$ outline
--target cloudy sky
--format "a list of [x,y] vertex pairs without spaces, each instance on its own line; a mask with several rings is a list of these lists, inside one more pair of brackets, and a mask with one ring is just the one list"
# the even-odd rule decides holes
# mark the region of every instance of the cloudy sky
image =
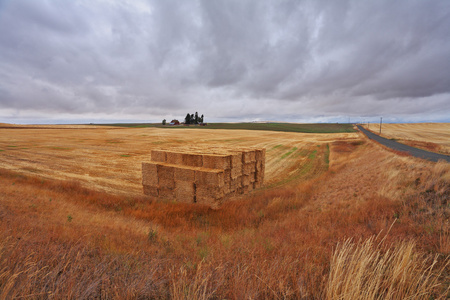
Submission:
[[381,115],[384,120],[392,122],[450,121],[450,0],[343,0],[335,1],[251,0],[154,0],[0,0],[0,122],[15,123],[159,122],[164,118],[183,119],[187,112],[205,114],[205,121],[263,121],[320,122],[377,121]]

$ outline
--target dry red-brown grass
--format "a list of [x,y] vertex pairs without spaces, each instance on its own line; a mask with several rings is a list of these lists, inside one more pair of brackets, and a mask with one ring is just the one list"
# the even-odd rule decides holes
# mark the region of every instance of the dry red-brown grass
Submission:
[[[329,294],[339,277],[357,271],[362,262],[354,261],[355,268],[336,268],[337,257],[351,262],[355,256],[366,260],[375,270],[382,259],[384,270],[394,270],[399,263],[385,253],[397,253],[415,270],[420,278],[433,278],[433,283],[415,291],[423,298],[448,298],[449,270],[446,261],[449,255],[449,216],[450,166],[444,163],[436,164],[407,157],[399,157],[372,144],[350,141],[331,145],[330,166],[328,172],[323,157],[317,158],[318,165],[308,169],[312,174],[276,188],[262,189],[248,196],[237,199],[217,210],[198,205],[154,202],[151,198],[117,195],[87,189],[76,182],[45,180],[35,176],[26,176],[0,168],[0,299],[8,299],[16,297],[41,298],[146,298],[205,299],[209,298],[250,299],[270,298],[317,299],[340,297],[342,289]],[[366,256],[359,255],[366,244],[346,244],[347,239],[370,241],[381,232],[386,234],[381,248],[370,246]],[[362,283],[359,293],[384,295],[385,285],[378,289],[368,291]],[[405,277],[405,283],[414,284],[413,277]],[[319,151],[316,155],[325,155],[325,151]],[[362,268],[367,273],[372,269]]]

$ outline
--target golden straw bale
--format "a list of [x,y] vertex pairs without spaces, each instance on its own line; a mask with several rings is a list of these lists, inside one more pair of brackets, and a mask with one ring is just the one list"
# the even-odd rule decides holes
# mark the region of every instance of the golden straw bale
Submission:
[[242,189],[242,193],[245,194],[249,193],[252,189],[253,191],[253,185],[246,185],[248,186],[243,186]]
[[225,169],[224,172],[224,181],[225,183],[229,183],[230,182],[232,178],[231,177],[231,170],[229,169]]
[[251,184],[252,183],[256,181],[256,175],[255,177],[256,173],[251,173],[249,176]]
[[175,191],[174,189],[166,188],[161,188],[161,186],[158,190],[159,199],[164,200],[174,200],[175,198]]
[[244,150],[242,153],[242,157],[244,165],[246,163],[256,162],[256,155],[255,150]]
[[223,198],[224,194],[223,189],[219,187],[209,186],[196,186],[196,201],[197,203],[210,204],[204,202],[213,201]]
[[264,148],[260,149],[255,150],[255,155],[256,161],[264,161],[265,159],[266,149]]
[[243,175],[242,178],[242,186],[247,186],[251,184],[252,183],[251,178],[251,176],[249,175]]
[[150,196],[154,197],[158,197],[158,190],[157,186],[145,185],[143,185],[143,190],[144,194]]
[[239,188],[242,187],[242,179],[243,178],[239,177],[235,179],[233,179],[231,180],[230,185],[230,189],[231,191],[235,191]]
[[183,165],[183,157],[182,159],[183,154],[182,153],[174,152],[166,152],[166,162],[172,164],[179,165]]
[[241,176],[242,176],[242,166],[239,167],[241,168],[232,168],[230,171],[231,175],[230,173],[232,179],[235,179]]
[[194,169],[184,166],[180,166],[182,167],[174,168],[174,180],[177,181],[183,181],[194,182],[195,178],[195,173]]
[[225,195],[230,193],[231,191],[231,182],[226,182],[222,188],[223,190],[223,192]]
[[155,162],[166,162],[166,152],[162,150],[152,150],[151,153],[151,160]]
[[238,195],[243,194],[243,190],[244,191],[242,186],[240,187],[236,190],[236,194]]
[[231,168],[238,168],[242,166],[242,159],[243,157],[242,152],[235,152],[230,154],[231,158]]
[[150,185],[157,186],[158,184],[157,168],[157,164],[153,162],[143,162],[142,165],[142,184],[145,185]]
[[172,179],[166,178],[159,178],[158,188],[165,188],[174,189],[175,187],[175,182],[173,178]]
[[157,172],[159,180],[164,179],[174,179],[174,167],[170,165],[164,164],[160,163],[162,164],[157,164]]
[[183,153],[182,156],[182,164],[188,166],[198,167],[202,167],[203,163],[203,157],[201,154],[189,153]]
[[203,167],[205,168],[218,169],[222,169],[222,170],[231,168],[231,155],[211,155],[207,154],[209,155],[203,155]]
[[172,189],[175,187],[174,180],[174,167],[169,165],[163,164],[162,163],[157,165],[158,182],[158,186],[161,188],[167,188]]
[[177,202],[192,203],[194,203],[195,195],[195,186],[193,182],[181,181],[175,181],[175,197]]
[[262,161],[256,161],[256,171],[259,172],[265,167],[264,162]]
[[262,184],[264,181],[264,173],[262,172],[257,172],[255,175],[255,180],[256,182],[260,182]]
[[221,187],[224,185],[224,171],[222,170],[200,168],[202,169],[196,169],[195,172],[195,183],[198,185],[203,185]]
[[262,187],[262,183],[257,181],[256,180],[253,184],[254,189],[256,189]]
[[243,175],[251,175],[249,174],[255,172],[256,168],[256,162],[252,162],[250,163],[245,163],[243,166],[243,172],[242,170]]

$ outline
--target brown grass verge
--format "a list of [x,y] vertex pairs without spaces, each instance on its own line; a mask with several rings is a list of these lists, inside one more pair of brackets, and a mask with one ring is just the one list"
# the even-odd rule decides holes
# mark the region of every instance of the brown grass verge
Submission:
[[[450,274],[446,260],[449,254],[449,164],[435,164],[391,154],[369,144],[352,146],[342,145],[350,151],[332,154],[340,164],[326,172],[321,168],[310,168],[317,175],[281,188],[261,190],[234,200],[217,211],[201,205],[154,202],[151,198],[119,196],[86,189],[76,182],[45,180],[36,176],[25,176],[0,168],[0,298],[28,297],[33,298],[192,298],[262,299],[267,298],[322,299],[331,286],[336,286],[333,274],[353,274],[359,270],[366,275],[371,268],[357,269],[364,262],[376,269],[384,268],[386,277],[397,264],[378,264],[382,261],[396,262],[385,253],[399,253],[396,259],[403,257],[410,267],[420,271],[430,267],[436,254],[440,256],[428,274],[439,286],[432,284],[411,292],[426,291],[427,297],[448,298],[445,288]],[[349,239],[365,241],[388,229],[397,220],[381,246],[342,242]],[[337,273],[334,257],[353,262],[354,269],[343,268]],[[361,283],[361,296],[371,292]],[[404,277],[407,284],[413,284],[414,277]],[[367,175],[367,186],[360,181],[362,175]]]

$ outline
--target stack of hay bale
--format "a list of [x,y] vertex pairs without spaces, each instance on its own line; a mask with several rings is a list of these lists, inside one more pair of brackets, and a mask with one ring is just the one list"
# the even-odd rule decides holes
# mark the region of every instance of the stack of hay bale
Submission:
[[142,167],[144,194],[166,200],[174,200],[178,202],[201,203],[216,207],[222,203],[224,199],[234,195],[244,194],[256,188],[261,187],[264,181],[265,163],[265,149],[249,149],[235,150],[213,149],[206,154],[200,149],[190,149],[189,152],[180,150],[151,150],[151,162],[143,162]]

